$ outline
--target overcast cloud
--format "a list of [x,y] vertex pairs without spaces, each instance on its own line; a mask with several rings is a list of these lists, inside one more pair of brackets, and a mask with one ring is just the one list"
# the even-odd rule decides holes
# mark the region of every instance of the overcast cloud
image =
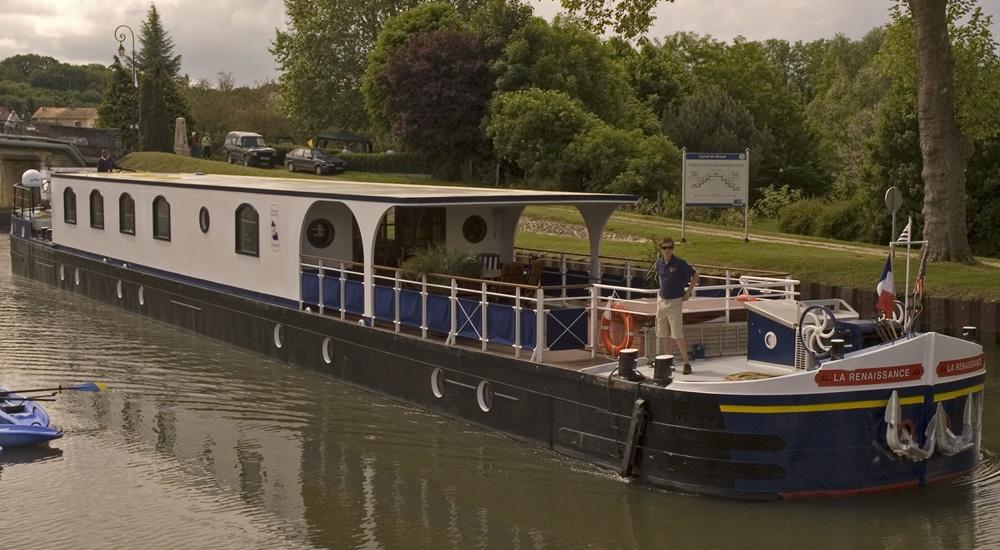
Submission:
[[[183,56],[183,71],[193,78],[215,80],[220,71],[230,72],[237,83],[250,84],[277,77],[276,65],[268,49],[276,28],[285,28],[283,0],[158,0],[156,4],[165,27],[175,43],[175,51]],[[852,38],[859,38],[872,28],[888,21],[888,2],[869,0],[841,0],[837,2],[818,0],[746,0],[738,3],[731,0],[677,0],[673,3],[661,3],[650,37],[660,37],[678,31],[692,31],[725,40],[741,35],[753,40],[779,38],[791,41],[823,38],[842,33]],[[3,30],[0,34],[0,59],[25,52],[47,55],[66,62],[108,64],[117,48],[114,32],[116,25],[126,24],[138,31],[149,5],[147,0],[0,0]],[[558,0],[530,0],[538,15],[551,19],[559,10]],[[979,0],[983,10],[994,17],[993,34],[1000,37],[1000,0]]]

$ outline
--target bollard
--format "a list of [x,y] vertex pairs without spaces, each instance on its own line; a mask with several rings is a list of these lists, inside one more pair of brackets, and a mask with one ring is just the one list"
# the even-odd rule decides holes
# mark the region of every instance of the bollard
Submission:
[[839,338],[831,339],[831,347],[830,352],[832,360],[838,360],[844,358],[844,340]]
[[674,355],[664,354],[666,355],[656,355],[654,362],[654,367],[653,382],[659,385],[666,386],[673,382],[672,376]]
[[618,375],[625,380],[636,381],[644,379],[642,375],[636,371],[636,367],[638,356],[638,350],[634,348],[628,348],[620,350],[618,358]]
[[963,339],[973,342],[977,342],[977,327],[973,326],[962,326],[962,335]]

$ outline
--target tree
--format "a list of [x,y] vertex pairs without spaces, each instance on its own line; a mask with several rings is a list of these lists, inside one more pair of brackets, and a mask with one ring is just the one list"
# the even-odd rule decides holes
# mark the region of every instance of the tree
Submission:
[[386,111],[388,91],[381,79],[382,73],[392,54],[414,37],[437,30],[463,30],[465,25],[456,9],[448,4],[435,2],[417,6],[401,13],[387,21],[378,38],[370,55],[361,84],[361,89],[366,109],[375,129],[384,132],[389,131],[390,124]]
[[106,78],[102,101],[98,109],[98,127],[107,128],[120,128],[122,145],[125,150],[134,150],[138,145],[138,128],[139,110],[138,105],[139,99],[131,77],[131,71],[124,68],[116,55]]
[[560,91],[582,102],[585,107],[602,119],[614,125],[624,125],[628,120],[642,119],[628,111],[639,107],[630,89],[624,68],[613,56],[610,48],[577,22],[558,16],[551,25],[540,18],[535,18],[509,42],[503,54],[496,64],[497,90],[508,91],[535,88]]
[[[186,84],[186,78],[182,79],[179,74],[182,56],[173,54],[173,42],[163,27],[155,4],[151,4],[140,31],[140,49],[136,56],[137,68],[144,74],[140,84],[140,133],[151,132],[150,136],[141,135],[140,146],[143,150],[161,150],[172,151],[172,141],[174,121],[178,117],[184,117],[191,126],[195,123],[179,89]],[[161,140],[163,135],[170,136],[167,149],[162,148]],[[155,91],[142,90],[143,83],[156,88]],[[154,105],[144,106],[142,101],[153,101]],[[163,129],[156,125],[163,123],[167,126]],[[152,111],[161,108],[162,113]],[[146,149],[147,145],[155,149]]]
[[170,80],[161,68],[152,73],[144,73],[140,82],[139,121],[140,149],[144,151],[150,151],[173,152],[173,133],[163,87],[158,84]]
[[561,5],[572,15],[580,14],[580,18],[592,31],[603,35],[608,28],[613,29],[614,33],[625,38],[633,38],[647,31],[655,19],[652,12],[660,0],[561,0]]
[[469,23],[472,30],[478,33],[485,49],[487,58],[492,62],[499,57],[510,41],[518,33],[528,24],[532,17],[533,11],[530,5],[524,3],[520,0],[486,0],[483,5],[472,14]]
[[[348,0],[284,0],[288,29],[277,31],[270,50],[281,70],[280,83],[280,105],[285,114],[306,130],[312,131],[335,127],[359,131],[368,130],[369,122],[360,89],[362,76],[376,40],[387,20],[405,10],[420,4],[421,0],[371,0],[363,2]],[[451,4],[462,14],[469,13],[477,4],[470,0],[452,0]]]
[[428,158],[446,160],[463,158],[473,153],[482,142],[481,124],[492,89],[492,81],[486,62],[484,47],[474,33],[450,30],[438,30],[417,35],[393,51],[377,79],[378,86],[385,91],[385,101],[380,110],[387,118],[393,134],[410,150],[425,154]]
[[924,182],[924,238],[928,240],[928,258],[932,260],[957,261],[971,264],[973,260],[967,234],[965,173],[974,150],[971,140],[960,132],[955,113],[954,65],[946,11],[948,0],[907,0],[914,20],[918,59],[918,75],[917,98],[921,150],[923,159],[922,177]]
[[497,156],[514,163],[531,177],[542,180],[549,179],[558,180],[560,176],[570,170],[565,164],[564,152],[578,135],[599,123],[599,119],[585,109],[582,103],[563,92],[537,89],[500,93],[491,106],[486,132],[492,139]]

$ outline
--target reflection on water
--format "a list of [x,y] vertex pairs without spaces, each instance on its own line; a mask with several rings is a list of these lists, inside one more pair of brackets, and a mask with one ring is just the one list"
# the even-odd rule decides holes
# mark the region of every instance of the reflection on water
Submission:
[[[942,485],[890,495],[802,502],[747,503],[667,493],[628,483],[587,465],[333,382],[319,373],[287,367],[24,280],[10,277],[7,239],[0,239],[0,385],[28,387],[95,380],[108,383],[112,391],[96,394],[65,394],[46,408],[67,434],[48,448],[7,451],[0,458],[0,494],[9,505],[0,516],[0,533],[18,533],[18,546],[40,548],[202,547],[207,548],[577,548],[728,547],[781,549],[818,548],[1000,548],[1000,376],[994,368],[987,382],[983,462],[972,475]],[[989,352],[992,366],[999,357],[995,346]]]

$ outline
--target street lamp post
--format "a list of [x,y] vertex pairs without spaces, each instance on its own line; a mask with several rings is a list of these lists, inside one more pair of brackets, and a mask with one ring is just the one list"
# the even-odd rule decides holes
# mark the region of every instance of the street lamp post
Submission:
[[[131,37],[132,54],[131,59],[131,64],[133,83],[134,88],[138,88],[138,84],[137,79],[135,63],[135,42],[133,29],[126,25],[119,25],[115,30],[115,36],[119,43],[118,52],[119,59],[123,58],[126,52],[124,45],[126,38]],[[127,30],[129,34],[127,36],[124,30]]]

